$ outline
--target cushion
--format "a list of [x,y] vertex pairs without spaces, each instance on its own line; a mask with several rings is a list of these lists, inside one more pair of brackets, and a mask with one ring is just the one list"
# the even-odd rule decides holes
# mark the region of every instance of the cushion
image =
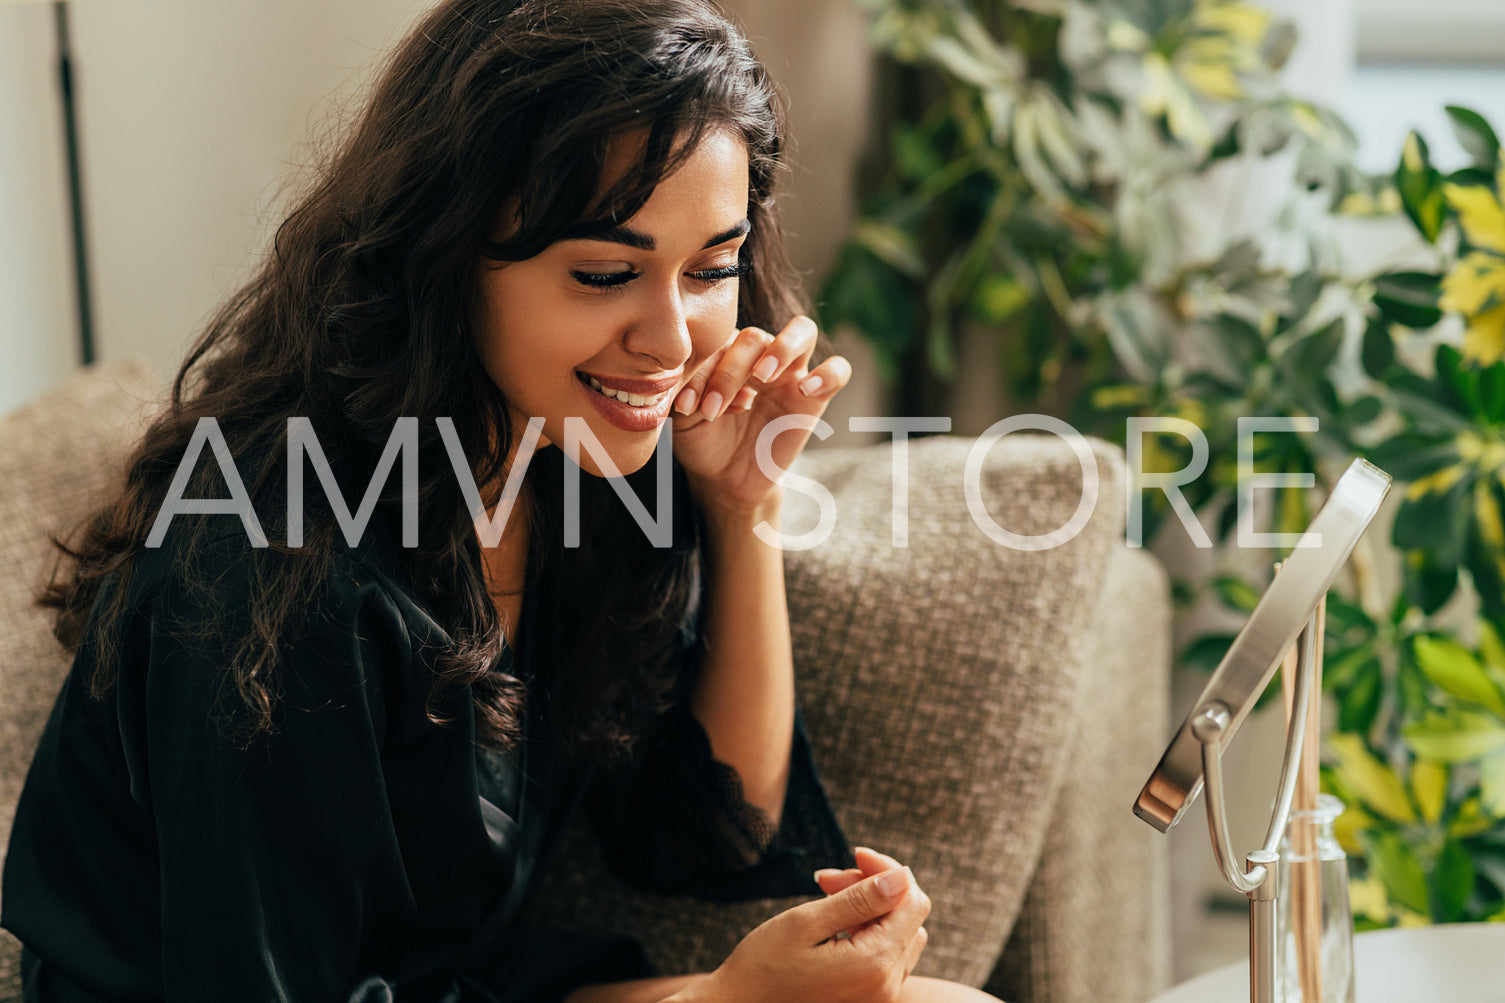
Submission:
[[[127,359],[82,370],[44,398],[0,419],[0,486],[0,624],[0,788],[0,865],[9,839],[15,806],[33,752],[70,661],[51,631],[52,613],[33,604],[39,588],[50,574],[57,556],[47,534],[71,529],[106,499],[129,444],[140,433],[143,416],[153,397],[146,363]],[[0,1000],[19,999],[19,944],[7,933],[0,931]]]
[[[1076,729],[1076,699],[1087,675],[1089,631],[1112,554],[1122,551],[1123,459],[1114,447],[1092,442],[1099,492],[1096,508],[1080,534],[1062,545],[1039,551],[1013,550],[985,536],[968,510],[963,480],[974,440],[938,436],[909,444],[909,546],[892,546],[892,447],[808,451],[798,469],[833,492],[837,515],[829,538],[818,547],[785,553],[799,699],[819,768],[843,829],[854,844],[873,846],[910,865],[935,904],[920,973],[981,986],[999,957],[1035,869]],[[750,928],[800,899],[764,900],[727,907],[632,892],[610,877],[578,819],[568,848],[533,902],[535,920],[600,933],[628,933],[644,941],[651,960],[666,973],[713,969]],[[999,523],[1017,535],[1043,535],[1068,523],[1082,494],[1083,476],[1075,453],[1055,436],[1009,435],[986,454],[978,484],[988,508]],[[807,494],[789,490],[784,529],[793,536],[815,527],[818,516]]]

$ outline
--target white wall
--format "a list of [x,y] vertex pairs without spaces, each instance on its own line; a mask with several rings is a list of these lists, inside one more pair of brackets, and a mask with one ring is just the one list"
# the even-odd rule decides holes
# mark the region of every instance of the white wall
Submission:
[[71,288],[72,262],[68,242],[64,155],[53,48],[51,5],[0,5],[0,414],[60,379],[75,365],[75,320]]
[[[307,154],[304,138],[321,128],[338,97],[365,79],[373,62],[426,2],[422,0],[74,0],[72,11],[98,351],[102,359],[144,354],[166,379],[194,333],[221,298],[244,278],[271,230],[276,195]],[[74,320],[50,5],[0,6],[0,256],[0,412],[60,380],[73,363]]]

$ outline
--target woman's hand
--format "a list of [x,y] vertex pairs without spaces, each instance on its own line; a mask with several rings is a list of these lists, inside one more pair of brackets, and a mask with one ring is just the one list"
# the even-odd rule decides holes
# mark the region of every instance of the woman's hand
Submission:
[[846,869],[825,868],[816,871],[814,877],[820,888],[828,895],[835,894],[866,878],[884,871],[902,867],[896,859],[869,848],[860,846],[853,849],[858,867]]
[[[922,924],[931,909],[929,900],[906,869],[891,869],[858,881],[831,896],[788,909],[751,931],[720,967],[707,978],[671,998],[677,1003],[703,1000],[721,1003],[783,1003],[788,1000],[819,1000],[825,1003],[892,1003],[900,998],[900,991],[924,949],[928,937]],[[849,938],[836,935],[847,930],[853,931]]]
[[[770,421],[790,413],[819,418],[832,398],[851,379],[851,365],[841,356],[831,356],[810,371],[807,367],[817,344],[818,329],[808,317],[799,316],[775,336],[755,327],[745,328],[698,369],[677,396],[674,406],[674,452],[690,479],[692,487],[703,504],[733,512],[755,512],[777,496],[777,484],[759,468],[754,451],[759,434]],[[809,432],[802,428],[779,433],[771,444],[771,458],[781,471],[788,468],[808,440]]]
[[817,870],[814,875],[817,884],[828,895],[837,894],[868,877],[890,870],[901,868],[899,862],[891,857],[869,848],[858,846],[854,850],[857,867],[846,869],[829,868]]

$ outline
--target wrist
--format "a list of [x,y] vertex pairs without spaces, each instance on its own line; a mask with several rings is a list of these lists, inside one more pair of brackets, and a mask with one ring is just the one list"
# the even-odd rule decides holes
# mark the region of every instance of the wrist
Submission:
[[719,968],[666,998],[660,1003],[739,1003],[739,998],[730,991],[731,987],[723,984],[724,979]]
[[754,501],[726,498],[709,491],[696,492],[697,503],[707,528],[712,534],[728,534],[737,535],[750,534],[755,527],[767,521],[775,530],[780,527],[783,496],[782,489],[776,485],[767,495]]

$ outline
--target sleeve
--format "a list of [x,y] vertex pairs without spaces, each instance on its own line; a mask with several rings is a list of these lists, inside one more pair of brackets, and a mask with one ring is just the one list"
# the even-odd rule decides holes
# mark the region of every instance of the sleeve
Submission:
[[[796,711],[791,749],[789,779],[779,827],[775,830],[766,813],[746,801],[736,769],[714,758],[709,737],[688,706],[688,686],[681,686],[681,697],[640,742],[631,760],[620,768],[598,772],[587,789],[586,806],[608,865],[619,878],[640,889],[720,901],[822,894],[812,877],[816,867],[854,867],[854,857],[834,815],[815,766],[802,716]],[[680,632],[683,680],[693,680],[701,650],[693,617]]]
[[246,751],[220,737],[213,722],[214,696],[226,673],[224,645],[193,639],[214,637],[212,618],[223,616],[226,597],[245,598],[241,569],[229,569],[217,584],[215,610],[164,589],[151,605],[143,716],[146,786],[158,838],[164,990],[166,1001],[344,1001],[357,980],[380,960],[368,956],[373,944],[391,943],[383,931],[412,908],[387,798],[381,759],[383,667],[409,643],[398,612],[378,583],[349,579],[337,581],[308,617],[307,630],[284,650],[273,734],[260,736]]

